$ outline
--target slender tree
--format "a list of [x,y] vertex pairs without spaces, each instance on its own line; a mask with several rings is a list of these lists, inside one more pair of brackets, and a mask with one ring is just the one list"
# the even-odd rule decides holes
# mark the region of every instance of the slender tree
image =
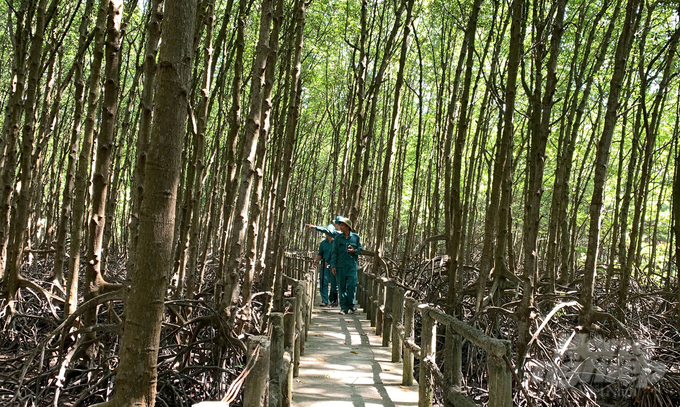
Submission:
[[[47,0],[39,0],[36,11],[36,26],[28,55],[28,71],[27,86],[24,104],[24,121],[21,134],[21,153],[19,178],[20,188],[16,198],[16,212],[13,217],[12,226],[8,248],[6,275],[6,295],[10,313],[14,311],[17,292],[23,279],[20,275],[21,268],[23,263],[23,253],[28,236],[27,236],[31,187],[35,141],[35,109],[37,105],[37,95],[40,82],[41,67],[41,58],[43,50],[44,36],[47,23]],[[50,8],[56,7],[56,1],[52,1]]]
[[[289,104],[286,111],[285,135],[283,156],[281,161],[283,166],[278,191],[278,213],[274,231],[273,256],[275,268],[273,267],[267,271],[274,274],[274,295],[273,310],[282,310],[282,302],[283,294],[281,289],[283,274],[282,264],[283,260],[282,232],[284,219],[287,213],[288,197],[292,166],[293,150],[299,117],[302,90],[301,86],[301,70],[302,52],[307,3],[303,0],[297,0],[295,11],[296,24],[295,35],[292,49],[293,59],[290,68],[290,83]],[[273,308],[264,308],[267,314]]]
[[161,23],[163,16],[163,0],[152,0],[148,3],[149,20],[147,24],[146,42],[144,48],[144,57],[143,68],[144,72],[143,87],[140,102],[141,116],[136,144],[136,152],[134,169],[131,188],[131,202],[129,226],[129,236],[127,267],[128,276],[134,268],[137,250],[139,215],[139,211],[144,194],[144,183],[146,171],[146,161],[151,124],[153,119],[154,87],[157,65],[156,59],[161,32]]
[[[538,277],[538,234],[540,226],[540,216],[547,143],[550,131],[554,95],[557,87],[557,65],[564,28],[564,18],[566,6],[566,0],[559,0],[553,20],[550,44],[550,56],[546,66],[547,70],[545,87],[542,91],[541,72],[537,71],[533,99],[533,117],[530,153],[527,164],[529,176],[526,195],[524,219],[524,254],[523,297],[518,311],[518,366],[522,368],[525,355],[527,351],[525,345],[529,342],[531,335],[530,328],[532,321],[530,310],[534,305],[536,284]],[[535,66],[537,70],[542,69],[542,60],[545,55],[544,45],[538,45],[538,49],[533,52],[536,56]]]
[[[76,164],[82,121],[82,115],[85,101],[84,96],[85,92],[84,75],[84,52],[76,57],[74,64],[75,71],[74,78],[74,116],[69,145],[69,151],[64,186],[62,204],[56,236],[56,248],[54,277],[60,284],[63,274],[63,269],[66,253],[66,239],[69,220],[71,216]],[[78,48],[83,50],[87,40],[88,28],[95,0],[87,0],[79,28]],[[71,313],[74,309],[66,309],[67,314]],[[76,295],[69,293],[68,297]]]
[[[676,267],[676,276],[680,275],[680,165],[676,165],[680,160],[680,149],[677,137],[676,139],[675,146],[676,163],[674,180],[673,183],[673,192],[672,201],[673,215],[672,213],[673,223],[672,227],[675,239],[674,240],[674,248],[673,248]],[[680,309],[677,312],[677,318],[676,327],[680,330]],[[678,287],[678,293],[677,297],[680,301],[680,287]]]
[[[390,175],[392,158],[394,151],[395,140],[399,127],[399,117],[401,106],[402,91],[404,80],[404,74],[408,50],[408,43],[413,15],[413,10],[414,0],[409,0],[406,6],[406,19],[404,26],[399,65],[395,86],[393,103],[384,161],[382,170],[381,185],[378,187],[379,195],[377,203],[378,211],[378,215],[376,223],[375,242],[375,248],[377,256],[383,257],[385,253],[385,241],[389,208],[387,200],[388,196]],[[385,270],[385,274],[389,274],[389,270]],[[374,266],[377,271],[380,267]]]
[[651,112],[647,112],[645,94],[642,95],[641,108],[645,110],[644,119],[645,149],[639,181],[642,193],[636,194],[634,215],[630,237],[630,244],[627,254],[627,258],[622,262],[621,273],[621,283],[618,302],[618,316],[622,321],[625,317],[625,310],[627,306],[628,293],[630,284],[631,270],[634,260],[640,257],[635,249],[638,240],[642,240],[641,221],[643,203],[648,195],[648,187],[652,162],[652,157],[654,153],[663,101],[665,100],[671,78],[673,62],[675,57],[680,30],[676,30],[669,40],[665,56],[662,61],[664,66],[663,75],[656,94],[652,104]]
[[[97,139],[97,150],[92,179],[92,206],[91,217],[88,223],[88,262],[86,268],[86,282],[85,297],[86,301],[110,289],[120,287],[117,285],[111,285],[104,280],[103,275],[104,270],[101,269],[103,236],[105,223],[105,211],[110,179],[111,155],[113,147],[116,119],[118,108],[119,76],[121,43],[121,26],[123,11],[123,0],[110,0],[106,6],[108,10],[106,52],[106,61],[104,81],[104,96],[100,130]],[[89,324],[95,324],[95,314],[91,312]]]
[[78,166],[75,179],[75,188],[71,221],[71,237],[69,253],[67,292],[68,290],[66,310],[70,313],[77,305],[77,300],[81,251],[81,241],[86,211],[86,203],[89,183],[90,165],[92,158],[93,143],[96,123],[95,118],[99,102],[101,86],[101,68],[103,60],[108,9],[108,0],[100,0],[98,8],[94,32],[93,57],[90,64],[90,74],[88,82],[88,89],[87,108],[84,123],[83,137],[78,162]]
[[583,307],[580,313],[579,322],[584,334],[588,336],[595,316],[593,301],[601,224],[601,213],[604,197],[604,190],[608,167],[611,143],[617,119],[619,100],[629,54],[632,46],[633,38],[642,10],[639,0],[628,0],[626,8],[626,13],[621,33],[618,40],[614,62],[614,70],[611,77],[604,125],[601,138],[598,143],[595,161],[595,174],[590,209],[590,218],[583,290],[580,300]]
[[270,46],[271,21],[273,13],[271,0],[263,0],[261,6],[260,29],[256,53],[252,68],[249,112],[244,130],[243,141],[239,155],[242,162],[237,201],[234,207],[234,221],[232,227],[232,238],[231,245],[228,249],[228,259],[223,277],[226,281],[221,307],[227,311],[227,317],[233,323],[239,302],[240,287],[239,283],[241,275],[240,269],[247,228],[248,213],[250,205],[250,197],[252,185],[255,174],[255,158],[260,135],[263,100],[263,90],[266,67]]
[[115,391],[113,399],[98,406],[120,406],[153,407],[156,401],[157,363],[165,294],[172,265],[172,252],[177,192],[180,180],[180,159],[186,122],[193,53],[193,42],[196,8],[196,0],[170,0],[165,3],[165,21],[158,67],[154,115],[146,171],[146,192],[140,212],[139,251],[146,254],[138,259],[132,276],[126,303],[126,317],[123,336],[121,340]]
[[23,101],[26,82],[26,57],[28,50],[28,41],[32,17],[29,6],[36,1],[22,0],[18,9],[14,10],[15,25],[13,35],[13,41],[12,78],[10,86],[2,132],[2,159],[0,167],[1,184],[0,195],[0,278],[4,278],[7,266],[7,250],[10,237],[9,225],[10,221],[10,209],[14,186],[14,180],[18,160],[17,151],[17,143],[19,139],[20,127],[23,110]]

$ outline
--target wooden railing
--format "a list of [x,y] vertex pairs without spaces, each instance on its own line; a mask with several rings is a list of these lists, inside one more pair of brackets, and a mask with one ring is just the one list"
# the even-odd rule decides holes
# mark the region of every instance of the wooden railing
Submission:
[[[413,370],[415,357],[421,361],[418,381],[419,391],[419,407],[432,407],[435,383],[442,388],[447,401],[456,406],[478,406],[461,391],[462,379],[462,339],[466,340],[485,351],[487,356],[489,407],[512,407],[512,373],[509,363],[511,342],[490,337],[483,332],[430,305],[418,303],[415,299],[405,296],[405,290],[390,279],[359,271],[358,279],[357,300],[366,313],[372,327],[376,327],[376,334],[382,336],[382,346],[392,346],[392,362],[399,362],[403,359],[403,375],[402,384],[408,386],[414,383]],[[442,373],[436,362],[436,341],[438,323],[445,328],[444,362],[446,369]],[[416,343],[414,325],[416,311],[421,313],[422,323],[420,343]]]
[[247,341],[246,365],[242,373],[231,386],[226,397],[221,402],[205,402],[194,404],[194,407],[229,407],[227,399],[236,393],[243,384],[243,407],[290,407],[292,403],[292,386],[294,378],[299,374],[300,356],[304,355],[305,345],[314,304],[315,271],[311,266],[311,257],[295,254],[286,254],[284,259],[283,280],[283,292],[290,292],[291,296],[284,298],[284,312],[274,312],[270,314],[268,335],[249,337]]

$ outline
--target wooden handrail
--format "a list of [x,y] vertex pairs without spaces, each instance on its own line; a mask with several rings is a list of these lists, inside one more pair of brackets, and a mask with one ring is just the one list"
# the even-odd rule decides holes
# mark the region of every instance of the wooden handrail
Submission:
[[[423,304],[410,297],[405,296],[403,288],[399,287],[394,280],[360,271],[357,298],[371,322],[371,326],[376,326],[376,334],[383,335],[382,346],[392,346],[392,361],[397,363],[403,355],[403,384],[409,386],[413,384],[413,370],[414,356],[421,361],[419,384],[419,407],[431,407],[435,381],[443,388],[446,399],[455,405],[472,406],[477,405],[461,392],[460,386],[462,382],[461,353],[463,338],[486,352],[489,377],[489,407],[512,407],[512,373],[504,359],[510,357],[511,341],[490,337],[480,330],[452,316],[429,304]],[[435,362],[437,323],[446,327],[445,358],[446,372],[441,372]],[[417,344],[414,339],[414,318],[417,310],[422,316],[421,344]]]
[[[308,255],[302,256],[295,253],[284,253],[283,279],[286,289],[291,286],[292,297],[284,298],[284,313],[271,313],[269,336],[254,336],[249,339],[249,357],[253,366],[244,383],[244,407],[290,407],[292,403],[292,387],[294,379],[299,374],[300,356],[304,355],[305,343],[311,319],[314,298],[315,272],[310,266],[312,258]],[[270,391],[267,398],[267,387]]]
[[[360,271],[358,276],[357,299],[377,333],[383,336],[382,346],[392,346],[392,361],[397,362],[403,358],[403,384],[411,386],[414,382],[413,374],[414,358],[421,360],[419,383],[419,407],[431,407],[435,382],[443,388],[446,399],[455,405],[469,407],[477,405],[461,391],[462,372],[460,367],[462,339],[486,351],[489,376],[489,407],[512,407],[512,374],[504,359],[510,356],[511,345],[510,341],[490,337],[479,330],[429,304],[423,304],[405,295],[405,290],[393,280]],[[311,319],[316,283],[316,272],[310,267],[311,257],[286,252],[284,262],[284,281],[287,286],[291,286],[294,297],[284,299],[292,312],[284,316],[285,324],[283,362],[290,367],[280,389],[282,403],[274,402],[276,406],[289,407],[291,402],[293,377],[298,375],[300,355],[304,354],[304,345]],[[440,371],[435,360],[437,329],[438,323],[447,327],[445,361],[446,371]],[[420,345],[415,340],[415,312],[421,312],[423,325]],[[273,353],[280,355],[280,346]]]

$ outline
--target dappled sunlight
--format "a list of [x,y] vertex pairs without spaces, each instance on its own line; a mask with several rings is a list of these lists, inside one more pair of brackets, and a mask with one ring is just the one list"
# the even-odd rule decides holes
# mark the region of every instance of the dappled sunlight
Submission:
[[399,406],[418,406],[418,386],[402,386],[402,364],[391,362],[391,347],[382,347],[381,338],[375,335],[374,328],[370,327],[370,321],[365,320],[365,314],[358,313],[350,316],[342,316],[328,311],[314,312],[314,315],[306,345],[305,355],[301,359],[299,376],[294,383],[294,406],[299,407],[339,407],[343,406],[362,407],[380,406],[384,407]]

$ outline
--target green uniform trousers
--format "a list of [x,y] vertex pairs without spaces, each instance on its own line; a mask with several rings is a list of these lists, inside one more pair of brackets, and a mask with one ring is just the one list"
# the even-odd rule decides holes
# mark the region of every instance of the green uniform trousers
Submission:
[[354,301],[355,297],[358,279],[357,274],[357,270],[352,268],[340,268],[336,269],[338,281],[339,304],[342,311],[346,312],[355,309]]

